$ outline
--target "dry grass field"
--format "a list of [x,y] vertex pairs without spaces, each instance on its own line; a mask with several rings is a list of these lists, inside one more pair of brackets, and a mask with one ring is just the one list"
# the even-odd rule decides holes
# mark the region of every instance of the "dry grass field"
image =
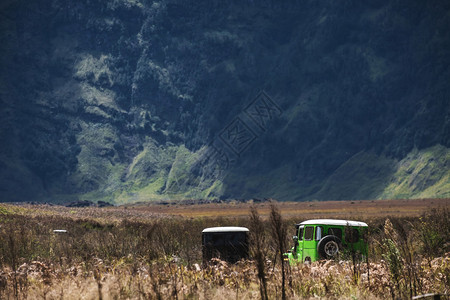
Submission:
[[[321,218],[347,219],[370,218],[375,218],[391,216],[398,217],[416,217],[421,215],[426,211],[432,208],[450,207],[450,199],[406,199],[402,200],[340,201],[306,202],[276,202],[284,218],[302,218],[306,219]],[[235,201],[227,204],[210,204],[188,205],[179,204],[163,205],[137,205],[131,206],[131,208],[158,214],[188,217],[248,217],[250,206],[256,206],[262,217],[268,217],[270,210],[270,203],[265,202],[261,203],[243,203]]]
[[[187,205],[178,203],[159,205],[140,204],[117,207],[98,208],[94,207],[78,208],[47,205],[22,205],[0,204],[0,299],[262,299],[281,299],[283,289],[287,299],[308,299],[312,298],[335,299],[409,299],[414,295],[433,292],[448,296],[450,292],[450,199],[427,199],[420,200],[346,201],[293,203],[240,203]],[[282,271],[275,231],[281,232],[288,248],[292,246],[293,224],[310,218],[339,218],[366,221],[369,225],[369,263],[354,261],[344,256],[332,261],[321,261],[308,265],[288,266]],[[201,230],[206,227],[228,225],[250,227],[252,241],[263,241],[258,249],[252,244],[251,251],[252,257],[259,253],[262,258],[231,265],[219,260],[203,266],[201,258]],[[281,217],[282,223],[274,229],[273,212]],[[256,218],[249,217],[252,206],[257,213]],[[56,234],[54,229],[65,229],[68,233]],[[283,273],[287,281],[282,285]]]

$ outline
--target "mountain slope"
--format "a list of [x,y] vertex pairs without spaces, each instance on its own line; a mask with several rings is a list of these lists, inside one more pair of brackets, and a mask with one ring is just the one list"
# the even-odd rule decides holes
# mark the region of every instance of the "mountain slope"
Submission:
[[73,3],[45,0],[32,1],[10,0],[1,3],[0,84],[0,201],[66,201],[74,199],[100,199],[120,203],[157,199],[274,197],[283,200],[338,199],[400,197],[448,197],[448,149],[450,145],[450,43],[447,33],[450,28],[450,5],[445,1],[424,1],[318,3],[314,1],[196,1],[84,0]]

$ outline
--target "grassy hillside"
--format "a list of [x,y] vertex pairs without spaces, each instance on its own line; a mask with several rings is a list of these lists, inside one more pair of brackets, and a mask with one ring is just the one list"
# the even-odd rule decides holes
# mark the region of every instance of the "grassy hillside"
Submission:
[[450,189],[450,170],[449,166],[450,160],[450,150],[444,146],[439,145],[421,150],[415,149],[403,159],[399,160],[381,155],[377,155],[373,153],[361,152],[356,154],[334,171],[325,181],[308,184],[301,182],[294,183],[290,178],[290,172],[291,166],[281,166],[274,170],[251,177],[240,176],[240,174],[231,174],[233,179],[229,179],[231,189],[237,194],[242,191],[241,197],[270,197],[282,200],[286,199],[303,200],[346,200],[377,199],[440,198],[448,198]]
[[397,168],[388,185],[383,192],[380,197],[387,198],[429,198],[435,195],[444,198],[448,198],[450,194],[450,153],[449,149],[441,146],[437,146],[420,151],[415,150],[397,164]]

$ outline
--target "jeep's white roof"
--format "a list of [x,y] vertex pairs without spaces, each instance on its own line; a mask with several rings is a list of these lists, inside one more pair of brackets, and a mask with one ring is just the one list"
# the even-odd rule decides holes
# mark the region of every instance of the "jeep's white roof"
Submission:
[[366,223],[358,221],[345,220],[329,219],[311,219],[313,220],[308,220],[300,223],[299,225],[328,225],[347,226],[354,226],[369,227]]
[[207,233],[224,232],[249,232],[249,229],[245,227],[237,227],[231,226],[228,226],[224,227],[216,227],[206,228],[201,232],[203,233]]

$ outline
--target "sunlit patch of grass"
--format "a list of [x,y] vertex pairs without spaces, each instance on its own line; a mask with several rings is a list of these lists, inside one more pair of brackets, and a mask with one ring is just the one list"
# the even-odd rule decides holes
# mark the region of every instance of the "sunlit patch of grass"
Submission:
[[421,151],[416,150],[411,152],[406,158],[399,162],[398,168],[392,178],[392,182],[386,187],[382,195],[385,198],[399,198],[414,197],[423,198],[433,196],[446,197],[450,196],[450,172],[447,166],[450,160],[450,150],[442,146],[438,145]]
[[11,211],[5,207],[1,205],[0,206],[0,215],[7,215],[11,213]]

